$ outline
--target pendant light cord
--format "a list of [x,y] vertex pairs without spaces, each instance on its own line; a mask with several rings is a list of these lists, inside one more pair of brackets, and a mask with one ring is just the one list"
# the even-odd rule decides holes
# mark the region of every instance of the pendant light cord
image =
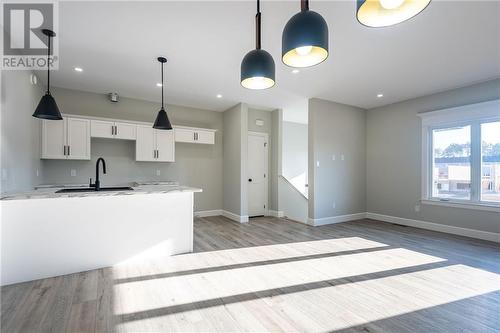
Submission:
[[49,64],[51,46],[51,37],[49,34],[48,38],[48,42],[47,59],[47,65],[48,69],[47,80],[47,94],[50,94],[50,62]]
[[301,0],[301,11],[308,11],[309,9],[309,1],[307,0]]
[[257,13],[255,18],[256,26],[256,49],[261,49],[261,21],[260,4],[260,0],[257,0]]
[[164,90],[163,92],[164,86],[164,67],[163,69],[164,64],[162,61],[161,65],[162,69],[161,72],[163,73],[161,73],[162,89],[162,109],[164,109]]

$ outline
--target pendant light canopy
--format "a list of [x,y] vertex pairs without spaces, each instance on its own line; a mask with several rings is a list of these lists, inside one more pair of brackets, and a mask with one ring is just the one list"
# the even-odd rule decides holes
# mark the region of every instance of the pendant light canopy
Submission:
[[42,31],[48,38],[47,66],[47,90],[45,95],[41,99],[36,109],[32,116],[37,118],[49,120],[61,120],[63,119],[54,98],[51,96],[50,89],[50,65],[49,61],[51,52],[51,38],[56,36],[55,32],[47,29],[43,29]]
[[282,36],[282,60],[284,64],[293,67],[301,68],[313,66],[322,62],[328,57],[328,27],[326,22],[320,14],[309,10],[309,5],[308,0],[301,0],[301,11],[292,17],[285,26]]
[[153,126],[153,128],[157,129],[166,130],[172,130],[172,126],[169,120],[166,112],[164,108],[164,94],[163,90],[164,85],[163,74],[163,66],[167,61],[167,59],[163,57],[158,57],[157,59],[161,64],[161,75],[162,105],[160,111],[159,111]]
[[425,9],[432,0],[357,0],[357,11],[356,15],[359,22],[364,25],[371,27],[384,27],[397,24],[407,20],[415,16]]
[[242,86],[249,89],[254,89],[258,90],[270,88],[275,85],[275,64],[271,55],[266,51],[261,49],[261,23],[260,0],[257,0],[257,13],[255,18],[256,28],[256,49],[247,53],[243,59],[241,65],[241,72],[240,81]]

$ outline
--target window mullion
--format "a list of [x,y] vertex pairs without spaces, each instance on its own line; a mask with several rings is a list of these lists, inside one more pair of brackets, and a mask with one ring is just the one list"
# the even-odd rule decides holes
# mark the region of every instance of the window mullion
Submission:
[[481,132],[480,122],[474,122],[471,126],[471,201],[478,202],[480,201],[481,187]]

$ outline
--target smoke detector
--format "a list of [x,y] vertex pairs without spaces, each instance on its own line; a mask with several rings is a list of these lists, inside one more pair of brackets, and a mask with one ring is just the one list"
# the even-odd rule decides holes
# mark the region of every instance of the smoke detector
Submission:
[[119,95],[116,93],[109,93],[108,95],[111,102],[118,102],[119,98]]

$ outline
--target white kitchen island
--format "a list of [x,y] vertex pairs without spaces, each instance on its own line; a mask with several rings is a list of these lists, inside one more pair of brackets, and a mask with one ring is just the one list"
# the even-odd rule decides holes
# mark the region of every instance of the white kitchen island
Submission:
[[1,285],[5,285],[110,266],[131,260],[164,256],[192,252],[193,248],[193,197],[195,192],[201,192],[201,189],[178,186],[140,186],[131,191],[71,193],[57,194],[56,189],[38,190],[32,192],[3,197],[1,201]]

